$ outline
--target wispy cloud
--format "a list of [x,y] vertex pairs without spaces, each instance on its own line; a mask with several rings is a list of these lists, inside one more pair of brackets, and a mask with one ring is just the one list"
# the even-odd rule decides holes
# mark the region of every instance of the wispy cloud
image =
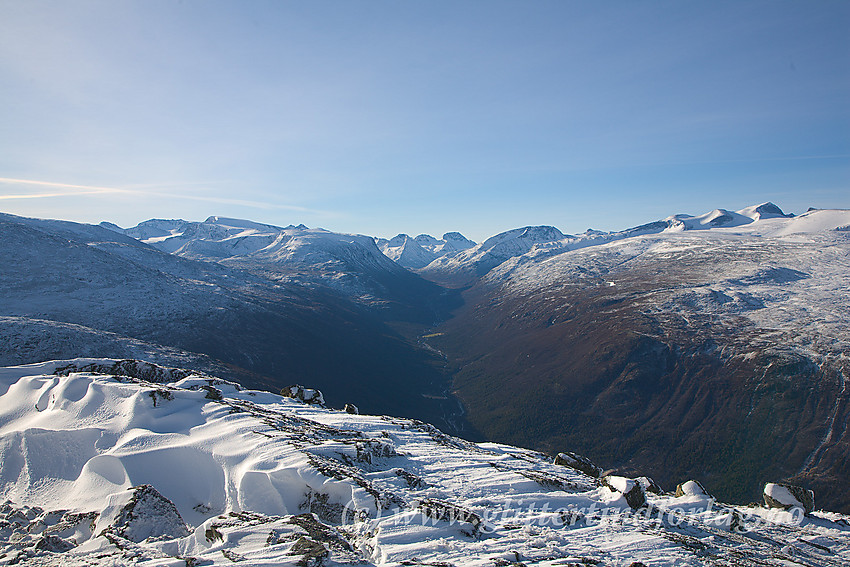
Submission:
[[[170,188],[168,192],[152,190],[143,190],[136,188],[108,187],[24,179],[0,177],[0,184],[6,185],[29,186],[55,189],[49,192],[0,195],[0,200],[31,199],[113,194],[133,195],[145,197],[153,196],[167,198],[205,202],[239,206],[261,209],[272,209],[287,210],[326,216],[335,216],[333,212],[314,209],[300,206],[261,201],[201,195],[183,194],[176,192],[177,186],[169,184],[145,185],[150,188]],[[66,191],[54,191],[56,189],[66,189]]]
[[69,191],[59,192],[55,191],[48,193],[33,193],[4,195],[0,195],[0,200],[21,199],[30,199],[45,198],[74,195],[88,195],[106,193],[119,193],[127,191],[116,188],[62,183],[34,180],[0,177],[0,184],[11,185],[19,185],[58,189],[66,189]]

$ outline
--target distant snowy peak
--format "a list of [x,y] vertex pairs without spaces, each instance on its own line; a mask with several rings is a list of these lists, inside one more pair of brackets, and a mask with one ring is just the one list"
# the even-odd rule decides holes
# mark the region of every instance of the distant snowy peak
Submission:
[[495,248],[498,246],[507,244],[530,248],[533,244],[559,241],[567,237],[558,229],[551,226],[528,226],[520,228],[513,229],[496,235],[484,241],[480,246],[482,250],[487,250]]
[[766,202],[759,205],[751,206],[738,211],[739,214],[752,218],[754,220],[773,218],[791,218],[795,216],[791,213],[785,214],[778,206],[771,202]]
[[458,232],[447,232],[441,240],[427,234],[421,234],[413,238],[406,234],[400,234],[390,239],[377,239],[376,243],[384,254],[405,268],[414,269],[421,269],[440,257],[457,253],[475,246],[475,242],[471,241]]
[[447,232],[442,237],[443,245],[442,243],[442,252],[453,251],[459,251],[468,249],[476,245],[476,243],[458,232]]
[[[717,233],[770,236],[838,230],[850,231],[850,212],[835,210],[812,210],[797,217],[787,214],[770,201],[735,211],[719,208],[701,215],[678,214],[620,231],[606,232],[589,229],[584,233],[573,236],[564,234],[556,228],[549,226],[531,226],[514,229],[496,235],[473,247],[454,254],[441,256],[419,271],[427,277],[451,285],[467,285],[499,265],[501,274],[509,273],[519,265],[541,261],[554,255],[587,247],[603,245],[618,240],[697,231],[706,235]],[[500,274],[495,274],[495,280],[501,280]]]
[[182,233],[190,222],[180,219],[150,219],[140,223],[134,227],[124,229],[113,223],[104,221],[99,226],[130,237],[149,244],[163,240]]
[[407,268],[414,269],[422,268],[432,262],[438,255],[420,245],[418,241],[405,234],[400,234],[385,242],[381,248],[381,250],[385,255],[400,265]]
[[675,231],[688,230],[700,230],[723,227],[735,227],[753,223],[754,219],[736,212],[732,212],[725,209],[716,209],[702,215],[694,216],[683,214],[673,215],[664,220],[668,222],[668,229]]
[[423,247],[436,246],[443,244],[443,242],[436,238],[430,235],[426,234],[421,234],[413,238],[417,243]]
[[786,214],[776,205],[770,202],[766,202],[759,205],[750,206],[735,212],[720,208],[701,215],[695,216],[688,214],[675,214],[664,219],[609,234],[621,237],[627,237],[658,233],[663,231],[676,232],[691,230],[705,230],[717,228],[732,228],[746,226],[765,219],[788,219],[793,218],[794,214]]
[[123,232],[161,250],[189,259],[224,263],[235,267],[297,273],[309,278],[318,278],[333,288],[355,296],[368,296],[383,293],[385,282],[412,275],[382,253],[372,238],[367,236],[337,233],[318,228],[312,229],[302,225],[282,227],[246,220],[212,215],[203,222],[151,219]]
[[792,218],[794,214],[786,214],[777,206],[769,201],[758,205],[754,205],[734,212],[723,209],[717,209],[699,216],[683,215],[674,215],[666,219],[671,230],[697,230],[724,227],[736,227],[750,224],[763,219]]
[[447,254],[438,258],[423,269],[422,273],[434,279],[454,284],[466,284],[513,257],[521,256],[532,251],[551,250],[558,250],[567,244],[567,236],[555,227],[549,226],[528,226],[507,231],[496,235],[481,243],[452,254]]

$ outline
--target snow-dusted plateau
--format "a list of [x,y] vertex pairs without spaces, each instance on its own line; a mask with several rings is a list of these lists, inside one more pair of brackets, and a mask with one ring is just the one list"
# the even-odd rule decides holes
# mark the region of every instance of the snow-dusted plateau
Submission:
[[97,226],[0,214],[0,428],[0,563],[36,565],[333,565],[850,565],[850,396],[846,385],[850,360],[850,210],[811,210],[794,217],[767,202],[735,212],[719,209],[699,216],[677,215],[626,230],[568,235],[551,226],[517,228],[476,243],[455,232],[384,239],[218,217],[199,222],[153,219],[126,230],[108,222]]

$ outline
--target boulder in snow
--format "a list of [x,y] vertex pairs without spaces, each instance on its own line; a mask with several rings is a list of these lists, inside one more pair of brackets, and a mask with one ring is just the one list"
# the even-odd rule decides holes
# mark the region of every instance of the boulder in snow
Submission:
[[675,497],[688,496],[695,496],[713,498],[702,485],[698,481],[690,480],[676,486]]
[[594,478],[600,478],[602,471],[602,469],[594,464],[588,459],[584,457],[571,452],[558,453],[554,460],[554,464],[558,465],[567,466],[584,473]]
[[54,553],[64,553],[76,547],[73,543],[54,535],[45,535],[38,538],[34,547],[35,550],[40,551],[46,551]]
[[807,515],[811,513],[814,509],[814,492],[801,487],[788,484],[776,483],[767,483],[764,488],[763,493],[764,503],[770,508],[779,508],[787,510],[797,507],[804,510]]
[[664,493],[660,486],[653,479],[649,477],[642,476],[634,479],[641,484],[646,492],[655,493],[653,494],[660,494]]
[[622,494],[631,508],[637,510],[646,504],[646,494],[643,486],[639,481],[619,476],[608,475],[602,478],[602,484],[610,490]]

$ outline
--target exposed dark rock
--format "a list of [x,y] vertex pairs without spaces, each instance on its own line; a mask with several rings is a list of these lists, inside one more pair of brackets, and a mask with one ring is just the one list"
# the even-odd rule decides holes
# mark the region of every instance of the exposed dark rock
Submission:
[[409,488],[418,489],[427,488],[428,484],[418,476],[404,469],[400,468],[397,468],[393,470],[395,474],[405,480]]
[[359,414],[359,410],[357,406],[355,405],[350,403],[346,403],[344,407],[344,411],[347,413],[356,415]]
[[584,457],[571,452],[558,453],[554,460],[554,464],[559,465],[567,466],[584,473],[594,478],[599,478],[601,475],[602,469],[594,464],[588,459]]
[[469,510],[460,506],[440,500],[434,499],[425,499],[420,502],[418,508],[428,517],[436,520],[450,522],[450,523],[463,522],[471,524],[472,528],[471,535],[477,535],[484,526],[481,517]]
[[131,359],[126,359],[105,363],[98,362],[85,364],[70,363],[57,368],[54,372],[55,375],[66,376],[73,372],[83,372],[127,377],[154,383],[164,383],[178,381],[192,375],[199,375],[199,372],[185,369],[163,367],[152,363]]
[[646,492],[648,492],[660,495],[664,492],[662,488],[650,477],[642,476],[634,479],[641,484]]
[[318,542],[307,536],[302,536],[295,542],[290,551],[290,555],[300,555],[301,557],[295,565],[305,567],[320,566],[329,558],[330,552],[322,543]]
[[63,553],[72,549],[76,546],[72,543],[55,535],[45,535],[38,539],[34,547],[37,551],[47,551],[57,553]]

